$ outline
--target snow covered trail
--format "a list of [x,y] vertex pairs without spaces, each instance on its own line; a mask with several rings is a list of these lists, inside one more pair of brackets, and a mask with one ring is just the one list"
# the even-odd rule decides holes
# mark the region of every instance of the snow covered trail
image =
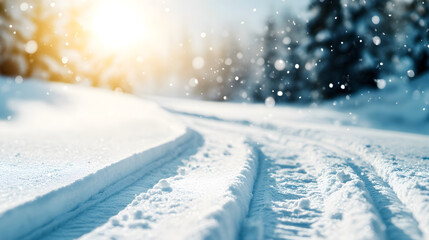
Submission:
[[28,81],[19,84],[14,81],[0,79],[0,112],[8,114],[6,118],[0,120],[0,239],[20,239],[27,237],[37,236],[82,211],[92,202],[100,201],[124,187],[132,183],[134,178],[151,167],[161,159],[172,158],[191,143],[192,131],[154,104],[126,95],[74,86],[36,81]]
[[199,134],[194,132],[194,137],[189,141],[191,142],[183,152],[174,158],[168,158],[154,163],[152,167],[148,166],[149,171],[142,172],[134,177],[134,182],[123,189],[101,201],[95,202],[91,205],[83,212],[65,222],[64,222],[51,231],[39,236],[39,238],[48,239],[75,239],[82,236],[107,222],[109,218],[117,214],[129,204],[131,203],[136,196],[148,190],[162,179],[176,175],[179,168],[183,166],[183,162],[182,160],[190,157],[196,153],[198,149],[205,142]]
[[[43,239],[72,239],[78,237],[85,239],[142,239],[234,239],[238,234],[242,221],[246,216],[251,197],[251,193],[257,169],[258,159],[253,147],[242,134],[235,132],[222,131],[216,124],[201,122],[194,122],[193,126],[201,135],[203,140],[198,151],[185,154],[173,161],[143,177],[134,184],[101,203],[90,208],[84,213],[65,223],[55,231],[45,235]],[[123,209],[117,213],[119,207]],[[98,224],[89,224],[93,221]]]
[[249,213],[240,236],[245,239],[276,238],[299,239],[305,237],[336,239],[346,238],[355,239],[428,239],[429,225],[427,221],[429,203],[427,187],[429,182],[428,169],[429,141],[428,137],[415,135],[356,128],[334,127],[308,123],[277,121],[273,119],[268,122],[259,118],[258,114],[251,116],[246,111],[246,119],[239,114],[231,115],[227,118],[219,117],[216,111],[223,112],[217,108],[210,108],[214,111],[209,115],[201,114],[211,110],[205,107],[203,111],[197,110],[197,105],[183,105],[178,111],[168,103],[160,102],[172,112],[196,119],[208,121],[214,121],[241,126],[248,129],[242,129],[259,145],[262,164],[260,168]]
[[[0,239],[339,239],[429,239],[429,137],[425,136],[352,127],[348,127],[349,117],[322,110],[306,110],[285,107],[267,108],[262,105],[247,105],[164,99],[155,99],[170,115],[153,104],[126,96],[114,96],[109,93],[71,88],[65,91],[61,86],[25,83],[19,91],[14,91],[15,85],[1,84],[0,89],[8,101],[5,107],[15,110],[9,123],[0,119],[0,130],[9,138],[0,138],[0,171],[0,199]],[[44,96],[36,102],[15,95],[38,92],[66,97],[67,101],[45,103]],[[40,115],[29,122],[35,110],[43,111],[43,115],[61,120],[58,125],[46,126]],[[45,152],[42,146],[31,142],[42,141],[52,152]],[[96,122],[104,123],[96,129],[92,126]],[[67,137],[58,137],[58,130],[68,129],[60,134]],[[100,102],[91,102],[94,93]],[[148,111],[156,111],[155,115],[144,114]],[[83,119],[77,127],[71,124]],[[68,149],[65,153],[61,152],[65,145]],[[91,113],[89,119],[81,118]],[[87,137],[80,143],[80,136]],[[68,120],[71,111],[74,117]]]
[[[187,153],[144,176],[134,184],[64,224],[55,231],[45,235],[45,239],[70,239],[80,237],[84,239],[125,239],[134,238],[157,239],[329,239],[426,239],[428,227],[426,221],[428,201],[425,190],[428,179],[425,170],[428,166],[427,137],[361,129],[326,128],[319,125],[286,124],[281,123],[264,124],[252,119],[226,119],[219,116],[206,116],[194,111],[181,111],[173,111],[200,135],[201,141],[198,149]],[[394,177],[396,170],[402,174],[400,181]],[[389,172],[385,177],[381,169]]]

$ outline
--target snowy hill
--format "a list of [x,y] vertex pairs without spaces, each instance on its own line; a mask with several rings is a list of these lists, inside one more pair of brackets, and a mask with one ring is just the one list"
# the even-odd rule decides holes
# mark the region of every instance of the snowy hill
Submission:
[[135,172],[170,152],[173,156],[180,144],[188,139],[189,135],[185,127],[152,103],[141,101],[125,95],[108,92],[65,85],[31,81],[18,84],[12,81],[1,80],[0,85],[0,111],[3,117],[0,121],[0,160],[0,225],[1,239],[19,238],[23,234],[27,234],[35,228],[44,226],[54,218],[69,212],[98,192]]
[[161,105],[164,110],[152,103],[126,95],[65,85],[31,81],[20,84],[1,80],[0,164],[0,203],[0,225],[1,239],[216,239],[425,239],[429,238],[429,136],[385,131],[356,127],[350,115],[322,109],[279,107],[269,108],[263,105],[214,103],[164,98],[149,98]]
[[322,105],[322,108],[342,112],[349,115],[350,122],[354,125],[400,131],[429,135],[429,72],[409,82],[406,80],[397,80],[391,83],[381,82],[383,89],[376,91],[363,91],[350,97],[341,97]]

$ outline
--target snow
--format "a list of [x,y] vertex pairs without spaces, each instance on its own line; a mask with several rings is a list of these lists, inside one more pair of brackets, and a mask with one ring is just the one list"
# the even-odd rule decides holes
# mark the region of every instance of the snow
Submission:
[[[8,177],[0,176],[2,196],[6,196],[0,206],[9,210],[0,214],[0,229],[5,239],[16,239],[22,236],[31,239],[288,239],[429,239],[429,136],[358,127],[364,122],[375,125],[376,121],[348,113],[352,109],[342,104],[344,113],[325,108],[303,108],[257,104],[217,103],[152,97],[147,99],[157,102],[164,110],[146,100],[141,100],[125,95],[81,88],[41,82],[25,81],[21,84],[2,82],[2,97],[8,103],[0,108],[2,114],[0,128],[7,138],[1,142],[2,169],[17,164],[21,171],[9,171]],[[26,139],[25,145],[16,143],[13,139]],[[50,166],[59,171],[58,175],[51,174]],[[112,108],[123,113],[109,115]],[[64,145],[71,150],[64,154]],[[97,139],[101,137],[105,139],[101,144]],[[35,220],[25,224],[26,219]],[[49,91],[50,95],[40,94]],[[17,184],[22,184],[20,191]]]
[[382,84],[379,91],[372,91],[364,90],[350,97],[336,99],[333,101],[322,105],[322,109],[330,109],[342,113],[352,113],[350,118],[354,118],[352,125],[399,131],[410,132],[429,135],[429,84],[429,73],[427,73],[409,82],[405,80],[393,80],[386,83],[386,80],[378,80],[377,84]]
[[[187,156],[177,161],[176,166],[164,168],[163,171],[168,172],[171,177],[161,179],[150,189],[137,195],[129,205],[106,223],[92,232],[85,235],[83,239],[109,238],[113,236],[116,238],[173,239],[233,239],[238,233],[241,221],[246,215],[251,196],[250,192],[253,186],[253,180],[256,174],[255,167],[257,163],[251,146],[238,134],[228,134],[228,142],[223,141],[220,135],[225,136],[216,130],[209,130],[195,126],[202,135],[200,144],[203,145],[195,155]],[[51,238],[56,238],[63,234],[56,234]],[[179,168],[183,174],[178,174]],[[227,143],[232,142],[234,146]],[[76,230],[70,228],[69,231]]]
[[[420,187],[420,182],[427,182],[428,177],[422,169],[428,169],[427,159],[429,138],[425,136],[352,127],[357,124],[348,114],[335,113],[322,109],[301,109],[286,107],[269,108],[259,105],[207,103],[203,105],[196,102],[176,99],[174,103],[167,99],[153,98],[172,112],[200,121],[211,121],[235,126],[233,131],[240,131],[256,141],[261,152],[260,159],[265,159],[258,172],[266,174],[257,178],[249,213],[240,236],[244,239],[278,238],[297,239],[301,237],[337,239],[424,239],[429,228],[426,222],[428,198],[427,187]],[[418,181],[415,175],[420,175]]]
[[106,91],[93,90],[65,85],[30,81],[18,84],[12,81],[1,80],[0,85],[1,114],[0,127],[1,136],[0,141],[0,173],[0,231],[5,239],[15,238],[47,223],[51,218],[73,209],[103,189],[164,155],[166,150],[173,151],[190,136],[184,125],[179,123],[154,104],[121,94],[112,94]]

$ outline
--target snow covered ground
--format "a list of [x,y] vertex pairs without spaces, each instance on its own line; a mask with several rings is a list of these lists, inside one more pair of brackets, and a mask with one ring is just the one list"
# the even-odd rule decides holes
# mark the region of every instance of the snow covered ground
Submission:
[[421,134],[429,135],[429,72],[411,81],[403,79],[397,79],[396,82],[389,83],[382,82],[383,90],[371,90],[363,91],[351,97],[341,97],[326,103],[321,106],[323,108],[345,113],[349,115],[352,125],[399,131],[403,131]]
[[46,224],[56,217],[71,211],[107,186],[114,184],[125,177],[170,152],[174,152],[180,144],[188,139],[190,135],[183,124],[178,122],[154,104],[123,95],[109,92],[49,83],[30,81],[22,84],[1,80],[0,85],[0,110],[2,117],[0,121],[0,231],[1,239],[16,238]]
[[429,136],[385,131],[355,127],[351,115],[321,109],[278,107],[270,108],[260,105],[226,104],[161,98],[153,98],[164,110],[151,103],[128,96],[51,83],[27,82],[18,85],[12,82],[0,82],[0,128],[1,132],[0,145],[0,229],[1,239],[262,239],[429,239]]

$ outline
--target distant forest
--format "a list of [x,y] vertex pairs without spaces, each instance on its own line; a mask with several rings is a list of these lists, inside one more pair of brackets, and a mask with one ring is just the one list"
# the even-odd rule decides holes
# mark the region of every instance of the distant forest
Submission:
[[266,20],[263,35],[251,36],[245,44],[234,33],[206,41],[199,50],[193,46],[194,41],[184,30],[182,37],[172,46],[166,46],[170,53],[166,56],[140,56],[138,52],[128,60],[115,55],[101,55],[92,51],[88,45],[88,35],[79,18],[85,3],[71,3],[61,8],[53,8],[48,1],[30,1],[26,3],[10,0],[0,0],[0,74],[13,77],[25,78],[32,77],[55,81],[86,84],[97,87],[106,87],[116,91],[132,92],[136,82],[155,85],[160,93],[165,88],[173,86],[183,95],[210,100],[229,101],[263,101],[271,97],[277,102],[316,102],[356,92],[362,89],[382,89],[392,82],[411,80],[429,70],[429,3],[425,0],[311,0],[306,13],[299,16],[289,12],[280,16],[274,14]]

